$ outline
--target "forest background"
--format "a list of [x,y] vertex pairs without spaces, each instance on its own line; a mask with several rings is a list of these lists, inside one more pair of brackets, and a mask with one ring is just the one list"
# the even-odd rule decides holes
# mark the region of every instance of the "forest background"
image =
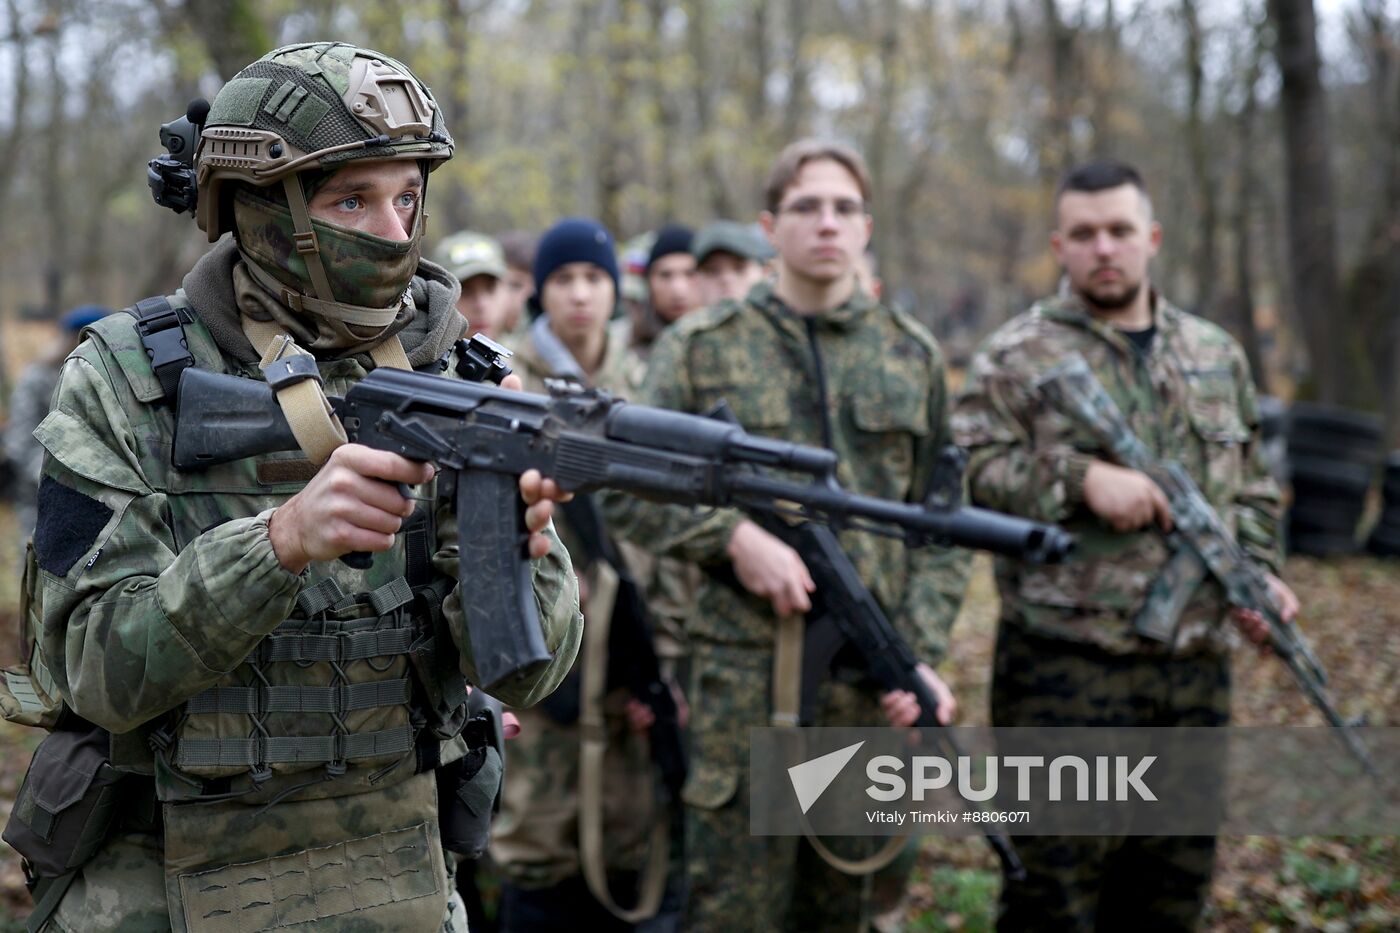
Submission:
[[[145,185],[145,161],[159,153],[158,128],[275,45],[327,37],[368,45],[407,62],[434,90],[457,142],[456,157],[432,177],[430,241],[462,228],[541,230],[562,215],[596,215],[622,240],[667,222],[757,217],[764,173],[783,144],[812,133],[854,143],[872,165],[876,250],[888,294],[935,329],[956,366],[996,326],[1054,288],[1058,273],[1046,249],[1054,182],[1068,165],[1095,154],[1117,155],[1144,169],[1167,240],[1152,277],[1170,299],[1223,325],[1242,339],[1265,391],[1379,411],[1386,416],[1391,449],[1400,446],[1400,0],[1230,0],[402,0],[0,0],[0,406],[21,365],[51,337],[51,318],[79,302],[121,307],[170,290],[208,245],[190,218],[155,207]],[[1400,924],[1400,839],[1231,839],[1224,842],[1205,926],[1211,930],[1387,930]],[[1400,703],[1400,577],[1393,561],[1360,557],[1326,561],[1291,558],[1287,572],[1309,607],[1307,625],[1348,711],[1388,725]],[[909,930],[988,929],[998,878],[980,843],[929,839],[904,917]],[[996,601],[985,562],[980,562],[945,666],[971,725],[984,721]],[[1276,662],[1238,657],[1235,720],[1243,724],[1318,723]],[[38,733],[0,725],[0,819],[6,815]],[[28,905],[13,853],[0,846],[0,931],[20,927]],[[0,660],[12,661],[17,580],[0,574]],[[0,566],[15,566],[13,516],[0,506]]]
[[665,222],[756,217],[764,173],[782,144],[809,133],[845,139],[867,155],[874,179],[875,248],[891,295],[934,327],[958,362],[988,331],[1053,287],[1058,273],[1045,246],[1054,182],[1069,164],[1097,153],[1125,157],[1145,170],[1167,238],[1154,278],[1172,300],[1226,326],[1244,341],[1265,390],[1384,411],[1394,440],[1400,433],[1400,0],[1213,0],[411,0],[390,4],[334,0],[3,0],[0,24],[0,315],[42,317],[83,301],[122,307],[137,297],[168,292],[205,245],[189,219],[152,206],[143,163],[159,151],[157,128],[274,45],[330,37],[369,45],[407,62],[432,86],[458,143],[456,157],[433,177],[431,239],[462,228],[540,230],[562,215],[596,215],[622,240]]

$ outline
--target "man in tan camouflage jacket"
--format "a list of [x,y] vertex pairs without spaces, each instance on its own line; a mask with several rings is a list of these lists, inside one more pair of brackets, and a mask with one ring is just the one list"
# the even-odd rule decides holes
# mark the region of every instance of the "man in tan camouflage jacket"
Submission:
[[[1229,651],[1233,634],[1220,586],[1206,581],[1187,604],[1174,639],[1166,645],[1137,636],[1131,623],[1170,555],[1163,534],[1173,524],[1165,494],[1144,474],[1112,464],[1067,418],[1037,396],[1036,380],[1071,353],[1081,354],[1142,441],[1155,453],[1180,460],[1250,554],[1264,567],[1288,619],[1297,613],[1297,600],[1279,579],[1279,493],[1264,464],[1254,388],[1243,351],[1222,329],[1169,304],[1151,285],[1146,270],[1163,237],[1139,173],[1126,164],[1093,162],[1069,172],[1058,191],[1051,247],[1065,274],[1062,290],[996,331],[975,358],[952,422],[955,437],[970,453],[968,480],[972,497],[983,506],[1063,525],[1078,535],[1078,555],[1066,564],[1039,567],[999,560],[996,577],[1002,603],[992,691],[992,719],[997,726],[1220,726],[1229,721]],[[1214,862],[1214,837],[1135,838],[1016,838],[1030,878],[1003,890],[999,926],[1001,930],[1192,929],[1199,918]],[[1250,640],[1263,641],[1267,630],[1255,615],[1234,613]]]

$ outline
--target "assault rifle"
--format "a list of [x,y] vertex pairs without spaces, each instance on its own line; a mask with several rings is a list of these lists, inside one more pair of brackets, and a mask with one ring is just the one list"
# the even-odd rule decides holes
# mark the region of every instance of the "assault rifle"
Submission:
[[[910,546],[937,544],[980,548],[1035,561],[1057,560],[1069,553],[1074,539],[1060,528],[970,507],[948,509],[853,494],[838,485],[834,452],[755,435],[716,420],[622,402],[604,392],[555,383],[547,396],[504,390],[497,386],[379,367],[331,404],[351,441],[454,470],[462,581],[461,597],[481,687],[494,694],[507,679],[527,675],[550,661],[538,619],[517,477],[533,467],[569,492],[611,488],[662,502],[779,512],[842,527],[858,528],[901,538]],[[267,383],[190,367],[181,374],[171,463],[179,470],[197,470],[269,452],[300,449]],[[800,482],[754,466],[805,475]],[[319,378],[313,364],[291,377]]]
[[[850,667],[882,691],[904,690],[915,694],[921,712],[915,725],[939,745],[945,757],[954,762],[965,754],[950,731],[937,720],[938,700],[918,670],[919,659],[876,601],[830,527],[810,522],[792,522],[773,512],[748,510],[750,519],[799,553],[815,584],[811,611],[807,613],[802,656],[802,678],[798,723],[809,726],[816,722],[819,686],[840,668]],[[945,508],[956,508],[961,498],[962,468],[966,458],[959,452],[940,461],[929,494]],[[1027,873],[1010,839],[987,823],[981,824],[985,837],[1000,861],[1005,878],[1011,882],[1023,881]],[[730,565],[706,568],[714,577],[739,592],[745,591]],[[738,424],[732,412],[723,401],[710,416],[727,423]]]
[[1175,553],[1154,583],[1134,624],[1136,633],[1159,642],[1172,641],[1181,613],[1206,575],[1214,577],[1224,589],[1227,602],[1234,607],[1257,611],[1267,621],[1271,649],[1288,667],[1299,687],[1338,733],[1344,743],[1369,774],[1375,774],[1374,766],[1352,723],[1342,717],[1327,692],[1327,675],[1298,627],[1284,621],[1262,570],[1239,544],[1180,462],[1156,459],[1136,435],[1081,355],[1075,353],[1044,376],[1036,385],[1057,409],[1084,428],[1116,463],[1146,474],[1163,490],[1169,502],[1174,529],[1166,538]]

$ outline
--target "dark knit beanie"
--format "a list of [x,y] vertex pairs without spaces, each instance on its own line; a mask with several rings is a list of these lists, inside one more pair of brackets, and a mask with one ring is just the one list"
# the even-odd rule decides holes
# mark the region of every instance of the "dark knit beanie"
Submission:
[[691,228],[677,224],[670,224],[663,227],[658,231],[647,261],[646,270],[649,271],[651,266],[659,259],[664,256],[675,253],[690,253],[694,233]]
[[538,245],[533,266],[533,274],[536,297],[543,293],[545,281],[553,271],[564,265],[574,262],[585,262],[600,266],[612,279],[616,290],[620,281],[614,239],[604,226],[595,220],[584,218],[565,218],[557,223],[544,234]]

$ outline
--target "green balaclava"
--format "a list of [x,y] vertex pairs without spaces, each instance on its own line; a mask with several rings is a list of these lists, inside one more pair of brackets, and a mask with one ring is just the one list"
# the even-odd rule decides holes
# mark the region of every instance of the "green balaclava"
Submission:
[[[409,324],[415,313],[408,289],[420,259],[423,225],[421,202],[408,240],[396,241],[319,220],[310,220],[332,302],[308,296],[320,294],[303,254],[296,249],[295,218],[277,188],[264,190],[242,185],[233,194],[233,208],[236,237],[254,289],[239,287],[239,294],[290,331],[300,345],[321,356],[363,352]],[[305,184],[307,199],[313,198],[315,188]],[[276,300],[260,302],[257,292]]]

